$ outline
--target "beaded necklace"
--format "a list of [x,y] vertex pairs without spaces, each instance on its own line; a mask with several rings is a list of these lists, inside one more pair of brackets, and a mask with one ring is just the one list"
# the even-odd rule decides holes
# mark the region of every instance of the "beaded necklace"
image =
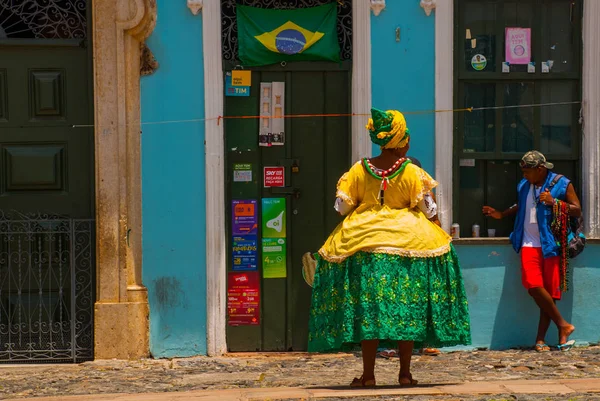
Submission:
[[388,186],[390,178],[393,178],[404,169],[404,168],[410,161],[406,157],[402,157],[395,162],[389,169],[383,170],[378,169],[371,163],[370,159],[366,158],[363,159],[364,165],[367,171],[373,176],[381,180],[380,189],[378,199],[381,205],[385,204],[384,203],[384,193]]
[[551,228],[555,239],[560,247],[560,285],[561,291],[568,291],[568,270],[569,266],[568,249],[568,233],[570,220],[569,215],[569,205],[565,202],[556,199],[553,206],[553,220],[551,224]]

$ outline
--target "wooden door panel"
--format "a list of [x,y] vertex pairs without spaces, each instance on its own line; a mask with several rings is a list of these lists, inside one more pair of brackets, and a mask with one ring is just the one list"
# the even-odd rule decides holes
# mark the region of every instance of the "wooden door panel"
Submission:
[[[292,333],[292,350],[297,351],[306,351],[308,339],[308,322],[312,291],[303,279],[301,257],[306,252],[316,252],[322,245],[329,234],[342,219],[333,209],[337,181],[350,164],[350,118],[346,116],[329,116],[292,120],[292,158],[299,161],[300,168],[298,173],[292,175],[292,186],[299,189],[301,194],[300,199],[291,199],[294,211],[291,216],[290,278],[291,290],[290,296]],[[293,114],[350,114],[349,81],[349,74],[346,70],[339,72],[321,72],[299,73],[293,77]]]
[[[35,213],[39,212],[76,218],[90,218],[94,215],[93,182],[93,130],[91,123],[87,54],[87,49],[76,47],[1,46],[0,52],[0,210],[7,212],[14,210],[24,213]],[[78,124],[86,127],[76,128]]]

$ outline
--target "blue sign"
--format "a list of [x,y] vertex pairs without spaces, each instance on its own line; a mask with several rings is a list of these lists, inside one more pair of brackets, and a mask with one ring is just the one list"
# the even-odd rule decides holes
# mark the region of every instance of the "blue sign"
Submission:
[[225,88],[225,92],[226,96],[241,97],[250,97],[250,86],[232,86],[232,79],[231,72],[227,72],[226,75]]
[[233,236],[232,252],[233,256],[233,260],[232,271],[253,271],[258,269],[258,257],[257,236]]

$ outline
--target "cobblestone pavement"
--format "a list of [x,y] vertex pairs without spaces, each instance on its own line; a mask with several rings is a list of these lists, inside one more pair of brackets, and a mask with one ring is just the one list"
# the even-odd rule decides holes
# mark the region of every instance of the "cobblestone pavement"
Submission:
[[[178,392],[189,390],[290,387],[345,387],[355,376],[360,375],[361,362],[359,354],[314,355],[300,354],[235,354],[230,356],[215,358],[201,357],[167,360],[117,361],[98,361],[75,365],[0,365],[0,399],[88,394]],[[522,380],[600,378],[600,346],[582,347],[563,353],[559,352],[539,353],[528,350],[451,352],[435,356],[413,356],[413,376],[425,385],[504,380]],[[513,395],[452,397],[436,396],[436,400],[579,400],[600,400],[600,394],[569,394],[569,396],[538,395],[524,395],[517,398]],[[381,359],[377,360],[377,375],[378,385],[391,386],[397,383],[398,359]],[[432,399],[431,395],[390,398],[390,399],[419,401]]]

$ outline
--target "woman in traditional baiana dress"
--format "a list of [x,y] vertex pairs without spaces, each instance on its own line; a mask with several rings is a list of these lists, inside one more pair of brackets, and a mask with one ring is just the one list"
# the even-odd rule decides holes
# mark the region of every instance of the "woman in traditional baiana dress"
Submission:
[[437,223],[436,203],[430,191],[438,184],[428,173],[411,163],[406,154],[409,148],[410,136],[404,117],[400,112],[374,110],[367,126],[372,141],[381,147],[381,156],[357,162],[338,182],[335,209],[345,217],[315,256],[305,256],[304,264],[313,264],[314,270],[312,301],[309,325],[309,352],[332,352],[351,349],[356,344],[362,345],[363,375],[353,380],[351,387],[371,387],[376,385],[374,370],[378,346],[398,347],[400,360],[399,384],[404,387],[418,384],[411,376],[410,365],[413,348],[422,346],[441,347],[470,344],[470,326],[468,306],[458,259],[449,236]]

